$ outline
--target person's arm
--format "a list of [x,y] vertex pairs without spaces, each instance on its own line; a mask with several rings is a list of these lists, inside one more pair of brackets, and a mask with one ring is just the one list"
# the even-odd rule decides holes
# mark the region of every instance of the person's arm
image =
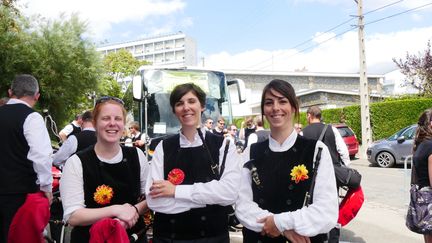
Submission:
[[258,141],[258,137],[256,133],[251,133],[248,138],[248,142],[247,146],[250,147],[250,145],[251,145],[257,142]]
[[428,157],[428,174],[431,188],[432,186],[432,155],[431,153]]
[[[238,195],[238,188],[240,187],[241,175],[239,164],[241,157],[237,152],[234,144],[230,142],[228,152],[226,157],[225,168],[220,180],[214,180],[204,183],[195,183],[191,185],[178,185],[175,189],[175,198],[190,202],[192,203],[213,205],[215,204],[225,206],[234,204],[236,202]],[[228,139],[225,139],[219,151],[219,168],[221,165],[226,143]]]
[[33,168],[37,175],[37,180],[36,182],[39,186],[41,191],[46,192],[48,197],[52,190],[52,181],[53,181],[51,169],[52,165],[52,150],[51,143],[47,129],[45,126],[42,116],[36,112],[32,112],[26,119],[23,125],[23,132],[29,147],[29,151],[27,157],[31,161],[33,162]]
[[154,182],[163,182],[168,184],[169,182],[164,180],[164,162],[163,145],[163,141],[157,145],[155,150],[149,167],[149,171],[145,187],[146,199],[149,208],[157,212],[172,214],[184,212],[189,210],[193,208],[205,207],[207,205],[203,204],[193,203],[188,200],[183,200],[175,198],[172,196],[154,197],[149,193],[152,193]]
[[336,148],[342,160],[347,167],[350,163],[350,160],[348,148],[339,132],[336,128],[332,126],[332,128],[335,138]]
[[70,124],[66,125],[59,133],[59,135],[62,141],[63,142],[67,140],[67,136],[73,131],[73,126]]
[[262,228],[264,224],[257,221],[260,219],[272,215],[268,210],[261,209],[258,204],[253,201],[253,195],[251,186],[252,182],[250,170],[246,168],[242,168],[242,173],[241,184],[238,198],[235,205],[235,213],[238,219],[243,226],[253,231],[257,232],[261,232]]
[[338,199],[333,164],[327,147],[322,142],[318,141],[315,150],[314,159],[316,155],[318,146],[323,147],[321,158],[317,173],[315,187],[313,195],[313,202],[311,205],[292,212],[286,212],[274,215],[274,222],[279,232],[283,232],[287,230],[293,230],[300,235],[305,236],[314,236],[321,233],[327,233],[336,225],[338,217]]
[[63,166],[67,159],[73,154],[77,151],[77,144],[78,146],[77,140],[75,135],[72,135],[65,141],[59,149],[53,156],[53,164],[56,166]]

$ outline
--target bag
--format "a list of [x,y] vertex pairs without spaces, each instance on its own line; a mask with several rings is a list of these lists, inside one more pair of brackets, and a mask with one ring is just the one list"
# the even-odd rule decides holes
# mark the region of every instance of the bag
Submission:
[[432,187],[424,187],[419,190],[419,186],[415,184],[411,186],[410,193],[410,203],[408,209],[406,220],[406,226],[412,231],[421,234],[432,234],[432,216],[431,212],[432,208]]
[[335,176],[336,178],[337,186],[340,187],[346,186],[350,189],[354,189],[359,187],[360,185],[362,176],[361,175],[358,171],[352,168],[348,167],[344,165],[334,165]]
[[359,187],[355,189],[349,189],[349,190],[340,204],[339,209],[339,214],[338,221],[337,221],[341,226],[345,226],[347,224],[355,217],[362,206],[362,205],[364,201],[364,194],[361,187]]

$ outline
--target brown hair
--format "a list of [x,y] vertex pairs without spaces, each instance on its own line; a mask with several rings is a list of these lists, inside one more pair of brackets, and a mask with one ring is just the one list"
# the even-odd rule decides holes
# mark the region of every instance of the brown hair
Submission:
[[417,147],[421,143],[425,140],[431,140],[432,138],[432,128],[431,124],[432,118],[432,109],[426,109],[420,116],[417,125],[418,125],[415,136],[414,140],[413,151],[416,151]]
[[321,120],[322,114],[321,109],[317,106],[312,106],[307,109],[307,114],[309,114],[314,118]]
[[206,98],[206,93],[198,86],[193,83],[186,83],[178,85],[173,89],[173,90],[170,95],[170,104],[172,108],[173,114],[175,111],[175,105],[183,96],[189,92],[192,92],[198,99],[202,108],[206,107],[205,106]]

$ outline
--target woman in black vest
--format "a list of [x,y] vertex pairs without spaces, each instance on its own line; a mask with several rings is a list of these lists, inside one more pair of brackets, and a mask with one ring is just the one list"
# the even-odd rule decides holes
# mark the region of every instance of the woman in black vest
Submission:
[[[324,242],[324,236],[318,234],[326,233],[335,226],[338,216],[338,200],[335,186],[335,178],[331,159],[327,148],[323,143],[299,137],[293,127],[294,118],[299,118],[299,106],[294,89],[288,82],[281,80],[272,80],[263,90],[261,105],[262,114],[267,118],[271,131],[269,139],[251,145],[250,153],[244,155],[246,162],[242,171],[242,184],[236,206],[236,215],[243,225],[243,242],[247,243],[264,242],[315,242]],[[303,207],[305,196],[310,187],[313,174],[313,163],[319,147],[322,148],[320,163],[318,167],[312,202],[308,207]]]
[[147,202],[149,206],[155,213],[153,228],[153,243],[170,242],[192,242],[225,243],[229,242],[227,206],[234,203],[238,195],[238,189],[240,185],[240,170],[238,162],[240,158],[233,143],[229,143],[224,137],[213,134],[200,127],[201,121],[201,115],[204,110],[206,94],[196,85],[191,83],[187,83],[176,86],[170,96],[170,103],[173,111],[181,125],[180,133],[166,138],[158,144],[153,155],[149,176],[146,187]]
[[97,100],[93,113],[93,121],[97,137],[97,141],[95,145],[81,151],[69,158],[65,164],[60,185],[60,190],[64,211],[64,220],[74,227],[71,236],[71,242],[88,242],[90,237],[89,230],[93,224],[103,219],[110,218],[118,220],[113,222],[123,227],[130,233],[144,229],[143,220],[137,220],[147,209],[146,201],[140,201],[141,195],[144,195],[145,181],[147,177],[148,165],[146,158],[141,150],[133,147],[121,147],[119,141],[125,126],[126,111],[123,105],[123,101],[117,98],[105,96]]

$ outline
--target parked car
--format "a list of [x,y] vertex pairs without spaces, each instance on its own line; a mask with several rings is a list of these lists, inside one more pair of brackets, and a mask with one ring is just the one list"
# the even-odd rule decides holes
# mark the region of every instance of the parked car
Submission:
[[349,127],[345,124],[334,124],[333,126],[337,128],[345,143],[348,149],[350,158],[353,159],[358,152],[359,148],[359,143],[355,134],[350,127]]
[[376,164],[381,167],[386,168],[394,166],[396,164],[403,164],[405,159],[409,156],[412,155],[413,141],[417,127],[417,124],[413,124],[402,129],[386,139],[383,139],[375,142],[370,145],[367,150],[367,155],[368,159],[371,164]]

